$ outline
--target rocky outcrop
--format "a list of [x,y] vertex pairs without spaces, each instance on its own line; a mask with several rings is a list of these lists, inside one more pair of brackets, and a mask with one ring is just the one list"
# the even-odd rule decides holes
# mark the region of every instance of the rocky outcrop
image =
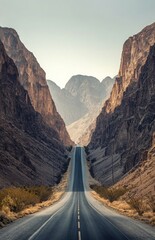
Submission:
[[124,43],[121,60],[120,68],[118,76],[116,79],[114,86],[112,90],[111,95],[105,106],[105,110],[107,113],[112,112],[113,112],[115,108],[121,104],[122,98],[125,91],[128,86],[138,80],[140,75],[142,66],[144,65],[147,59],[149,53],[150,47],[151,46],[155,43],[155,23],[151,24],[153,25],[148,26],[145,28],[139,33],[130,38]]
[[155,131],[155,74],[154,76],[155,68],[155,46],[151,47],[155,42],[155,24],[152,24],[144,29],[138,34],[128,39],[124,44],[120,69],[118,78],[116,80],[110,97],[106,102],[97,120],[96,127],[89,145],[89,149],[97,149],[92,152],[90,157],[91,161],[91,170],[93,175],[105,185],[111,185],[116,182],[125,174],[142,160],[146,159],[148,150],[151,145],[153,132]]
[[66,130],[65,125],[62,119],[58,113],[49,91],[48,85],[47,85],[45,77],[45,73],[38,63],[36,59],[32,53],[28,51],[20,40],[18,35],[15,30],[8,28],[4,28],[0,27],[0,38],[3,43],[5,48],[8,55],[15,63],[18,69],[19,75],[19,80],[21,84],[28,92],[32,105],[36,111],[40,113],[46,123],[57,131],[61,139],[65,145],[69,145],[72,143]]
[[18,71],[12,59],[9,58],[1,41],[0,42],[0,140],[0,170],[1,168],[0,177],[0,187],[4,187],[12,185],[16,186],[27,185],[52,185],[59,181],[62,172],[66,169],[67,161],[65,158],[65,150],[56,130],[47,125],[41,115],[35,111],[32,105],[27,91],[20,85]]

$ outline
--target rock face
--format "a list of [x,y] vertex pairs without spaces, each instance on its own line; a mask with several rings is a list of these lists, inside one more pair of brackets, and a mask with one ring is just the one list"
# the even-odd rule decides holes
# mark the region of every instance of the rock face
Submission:
[[19,80],[21,84],[28,92],[32,105],[36,111],[40,113],[46,123],[57,131],[61,139],[65,145],[69,145],[72,143],[66,130],[65,125],[62,119],[58,113],[56,109],[55,105],[51,97],[45,77],[45,73],[38,63],[36,59],[32,53],[28,51],[20,40],[18,35],[14,29],[0,27],[0,38],[3,43],[5,48],[8,55],[15,63],[18,69],[19,75]]
[[114,83],[114,79],[109,77],[105,78],[102,82],[95,78],[90,76],[76,75],[71,78],[66,85],[64,89],[60,89],[54,82],[48,81],[49,88],[57,107],[58,111],[61,115],[67,125],[67,129],[71,137],[74,142],[79,143],[83,145],[86,145],[90,142],[91,134],[95,126],[96,118],[100,112],[103,101],[109,97],[112,87]]
[[113,112],[115,108],[121,104],[122,98],[124,93],[126,89],[131,83],[136,82],[139,78],[139,74],[140,76],[142,66],[144,65],[148,56],[150,48],[155,42],[155,23],[151,24],[153,25],[148,26],[145,28],[139,33],[130,38],[124,43],[121,60],[120,68],[119,72],[118,77],[115,82],[111,95],[105,106],[105,110],[107,113],[112,112]]
[[151,148],[150,148],[146,157],[143,162],[140,163],[139,166],[134,169],[133,169],[122,179],[117,183],[116,183],[115,187],[121,188],[122,186],[129,189],[123,198],[128,201],[130,199],[133,197],[136,198],[140,198],[138,199],[149,197],[149,198],[153,197],[154,199],[155,195],[155,191],[154,187],[155,179],[155,136],[154,134]]
[[142,160],[146,159],[148,149],[151,145],[153,133],[155,130],[155,74],[155,46],[151,47],[155,42],[155,24],[152,24],[144,29],[138,34],[128,39],[124,44],[120,69],[118,78],[116,80],[110,97],[106,102],[97,120],[96,127],[89,145],[89,149],[97,149],[91,153],[91,169],[93,175],[105,185],[111,185],[116,182],[125,174]]
[[35,111],[32,105],[27,91],[20,85],[18,71],[12,59],[9,58],[1,41],[0,42],[0,140],[0,167],[1,171],[0,178],[0,187],[3,187],[13,185],[17,186],[22,185],[53,185],[60,179],[61,173],[65,170],[67,162],[65,158],[65,150],[57,132],[45,123],[43,117],[39,113]]

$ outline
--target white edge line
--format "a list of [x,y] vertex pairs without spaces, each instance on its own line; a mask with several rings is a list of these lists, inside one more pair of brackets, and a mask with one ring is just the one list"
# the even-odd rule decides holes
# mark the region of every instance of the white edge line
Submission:
[[32,240],[45,226],[59,211],[61,211],[64,206],[60,206],[62,207],[56,211],[43,225],[38,229],[36,229],[38,230],[34,232],[33,235],[31,235],[28,239],[28,240]]

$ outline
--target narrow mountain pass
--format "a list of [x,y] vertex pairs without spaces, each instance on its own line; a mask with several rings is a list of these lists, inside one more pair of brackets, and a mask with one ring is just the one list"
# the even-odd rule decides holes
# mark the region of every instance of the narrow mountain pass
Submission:
[[155,228],[121,215],[105,207],[94,199],[93,199],[89,190],[87,178],[86,163],[84,149],[80,147],[75,147],[72,159],[72,170],[68,190],[63,198],[56,204],[40,212],[16,221],[13,223],[0,230],[0,239],[3,240],[18,240],[16,239],[25,240],[89,240],[109,240],[144,239],[151,240],[155,239]]

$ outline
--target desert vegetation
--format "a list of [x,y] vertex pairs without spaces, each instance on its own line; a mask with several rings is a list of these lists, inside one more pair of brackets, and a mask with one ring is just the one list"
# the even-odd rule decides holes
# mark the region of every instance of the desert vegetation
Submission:
[[28,207],[33,206],[44,201],[48,200],[52,195],[52,188],[47,186],[33,186],[31,187],[11,187],[3,189],[0,190],[0,220],[1,226],[11,221],[12,220],[12,216],[17,214]]
[[109,200],[111,202],[118,200],[119,198],[120,197],[125,194],[126,190],[127,189],[121,188],[108,188],[104,186],[91,185],[90,187],[102,197]]
[[151,196],[140,197],[136,195],[129,196],[129,191],[132,189],[128,189],[119,187],[108,187],[96,185],[94,184],[95,185],[90,185],[91,190],[92,188],[92,193],[95,198],[100,201],[105,205],[109,206],[125,215],[138,219],[142,220],[153,225],[155,225],[155,196],[149,195]]
[[148,199],[148,204],[150,207],[153,213],[155,213],[155,196],[149,196]]
[[135,209],[140,216],[142,216],[145,211],[144,206],[143,199],[142,198],[138,198],[132,197],[128,202],[131,207],[131,208]]

